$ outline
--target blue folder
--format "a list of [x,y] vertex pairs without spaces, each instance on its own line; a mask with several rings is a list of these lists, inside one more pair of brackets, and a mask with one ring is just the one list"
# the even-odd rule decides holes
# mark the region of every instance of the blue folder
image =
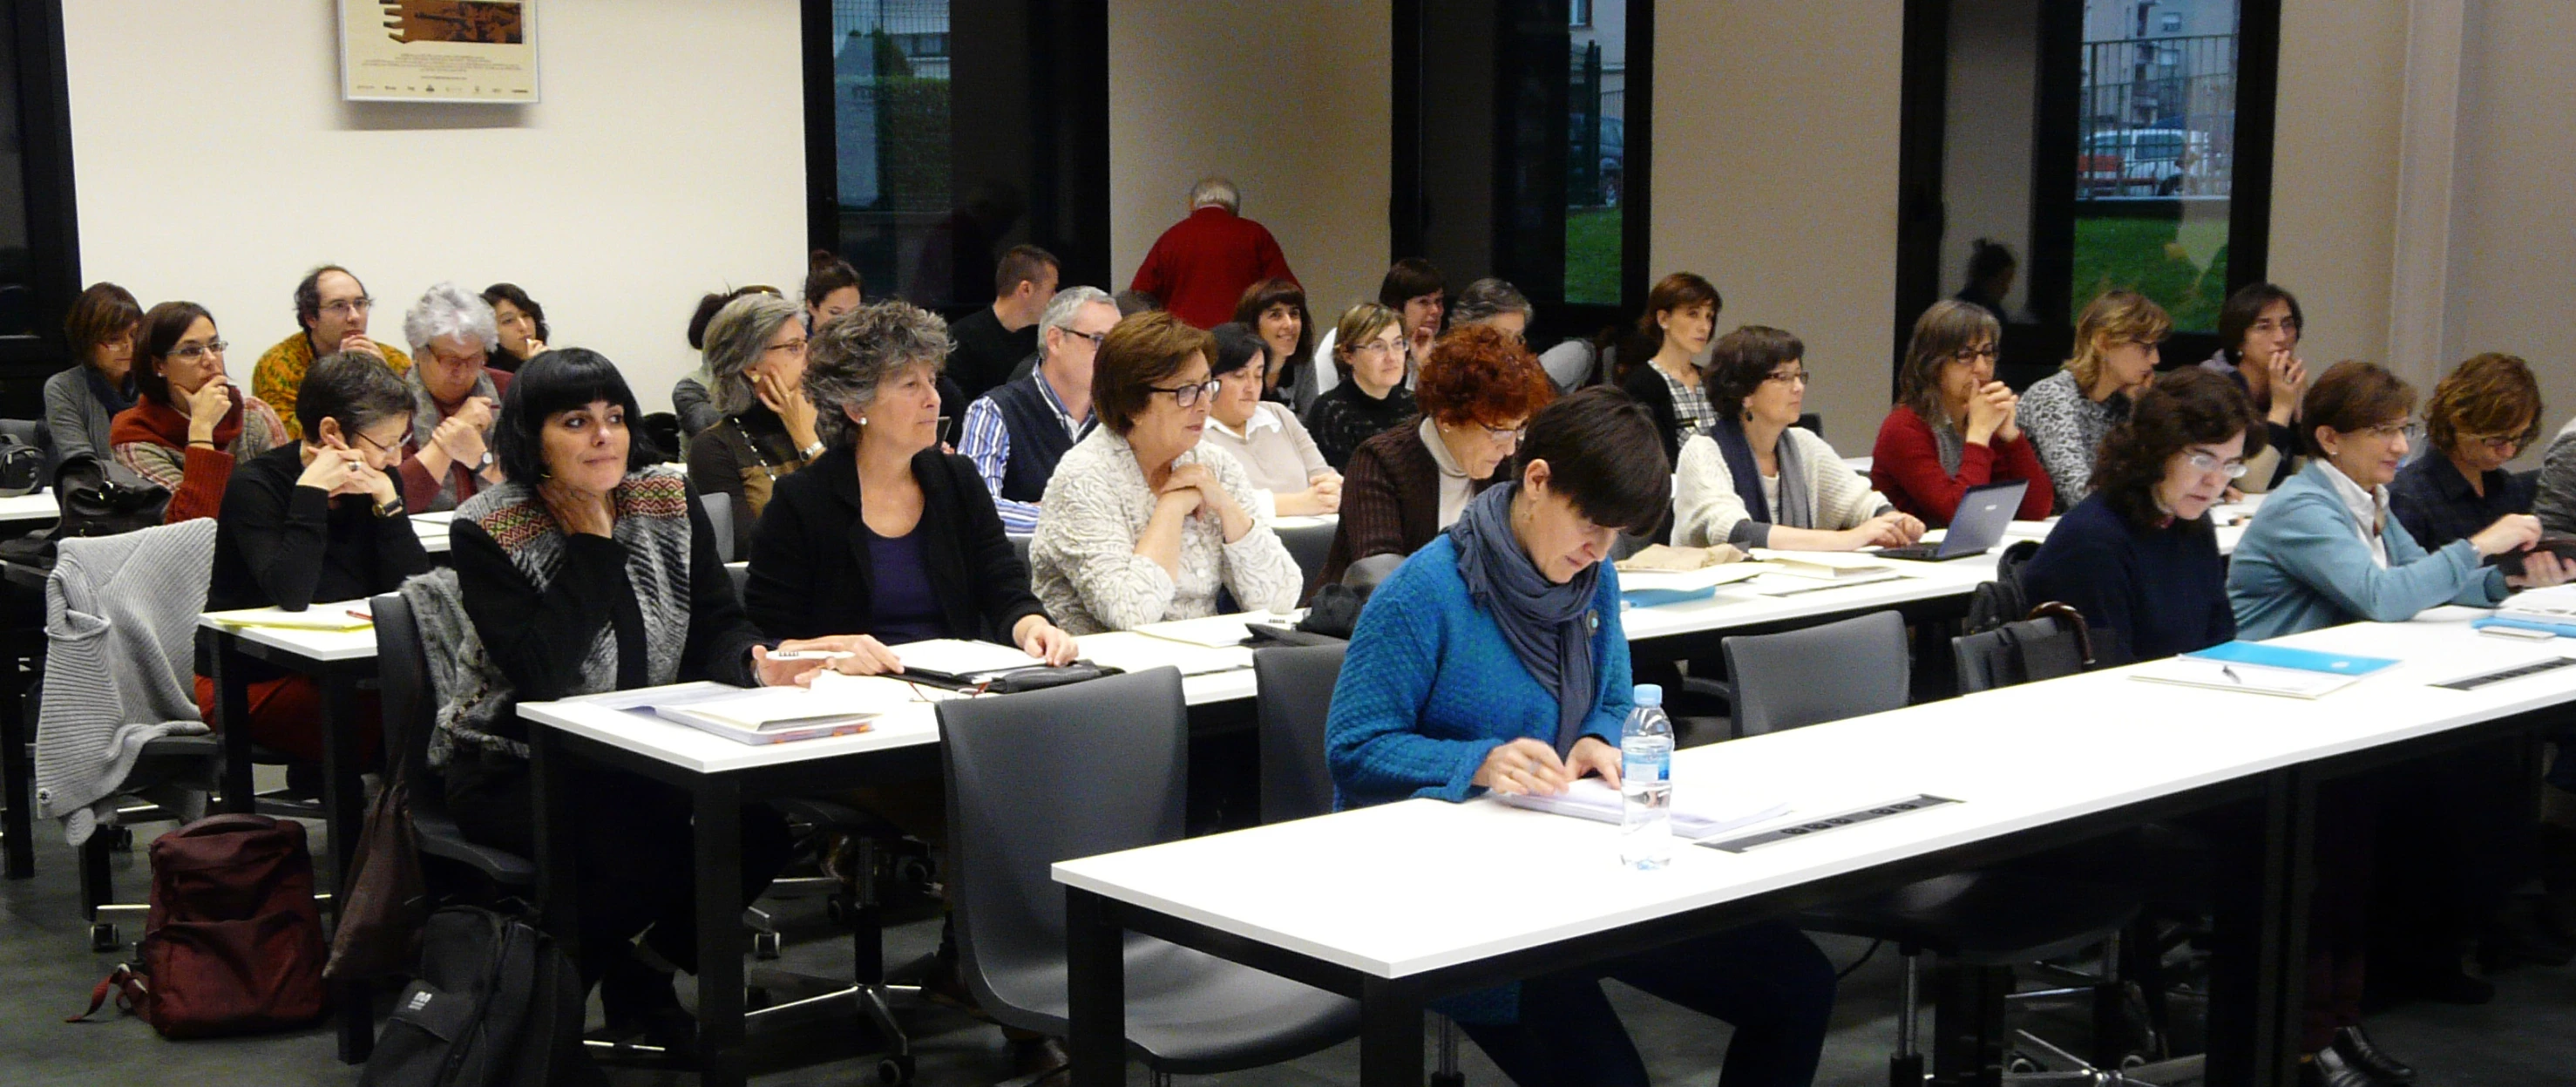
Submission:
[[2576,637],[2576,625],[2498,616],[2489,616],[2470,621],[2472,628],[2504,627],[2545,632],[2561,637]]
[[2235,640],[2204,650],[2182,655],[2188,658],[2351,676],[2365,675],[2398,663],[2395,659],[2344,655],[2241,640]]

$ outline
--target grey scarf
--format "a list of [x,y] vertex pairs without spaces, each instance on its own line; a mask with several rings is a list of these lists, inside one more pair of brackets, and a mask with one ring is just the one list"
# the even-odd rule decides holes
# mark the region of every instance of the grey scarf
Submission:
[[1458,553],[1458,569],[1471,598],[1492,617],[1517,658],[1539,684],[1557,696],[1560,719],[1554,745],[1561,756],[1570,750],[1597,696],[1592,641],[1600,619],[1593,605],[1599,577],[1599,565],[1588,567],[1564,584],[1552,584],[1535,566],[1511,528],[1511,508],[1521,485],[1516,482],[1490,488],[1472,501],[1447,533]]
[[[426,388],[421,376],[422,364],[417,364],[405,372],[404,378],[414,400],[412,427],[414,449],[427,448],[437,427],[446,421],[447,414]],[[440,489],[432,505],[432,509],[452,509],[458,500],[454,466],[440,481]],[[497,405],[501,397],[489,371],[479,375],[473,389],[467,396],[487,398]],[[477,466],[464,465],[467,472],[475,471]],[[488,427],[485,436],[488,443],[490,436]]]

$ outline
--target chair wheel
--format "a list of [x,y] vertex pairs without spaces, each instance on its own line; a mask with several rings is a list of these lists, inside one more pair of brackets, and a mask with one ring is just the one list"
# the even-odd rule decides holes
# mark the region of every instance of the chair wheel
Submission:
[[849,896],[843,893],[835,892],[826,898],[824,906],[825,918],[835,926],[848,926],[854,922],[855,914],[850,904]]
[[2130,1071],[2142,1068],[2151,1063],[2147,1055],[2135,1051],[2122,1054],[2117,1065],[2121,1070]]
[[95,952],[110,952],[118,950],[122,943],[117,926],[112,923],[94,923],[90,929],[90,949]]
[[2005,1062],[2005,1071],[2009,1074],[2034,1074],[2044,1070],[2038,1062],[2027,1055],[2016,1052],[2008,1055]]
[[133,851],[135,842],[133,830],[129,827],[119,826],[113,829],[108,848],[112,851],[120,853],[129,853]]
[[909,1055],[880,1059],[876,1070],[877,1082],[885,1087],[901,1087],[911,1082],[914,1074],[914,1061]]
[[765,931],[754,933],[753,950],[755,958],[764,961],[775,960],[781,956],[781,937],[778,933]]
[[922,887],[932,882],[933,872],[931,863],[927,858],[907,856],[895,862],[894,875],[899,885],[905,887]]

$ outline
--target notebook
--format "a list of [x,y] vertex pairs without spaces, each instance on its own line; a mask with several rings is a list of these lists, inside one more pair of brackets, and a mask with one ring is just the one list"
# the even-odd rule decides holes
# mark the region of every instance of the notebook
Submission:
[[657,716],[741,743],[764,744],[865,732],[873,719],[916,699],[908,685],[881,679],[828,672],[817,675],[811,687],[722,688],[712,692],[674,692],[648,706]]
[[2313,700],[2359,681],[2360,675],[2331,673],[2302,669],[2273,667],[2188,656],[2181,656],[2140,665],[2130,673],[2131,678],[2144,681]]
[[2366,675],[2398,663],[2395,659],[2336,654],[2259,642],[2236,640],[2184,655],[2192,659],[2355,677]]

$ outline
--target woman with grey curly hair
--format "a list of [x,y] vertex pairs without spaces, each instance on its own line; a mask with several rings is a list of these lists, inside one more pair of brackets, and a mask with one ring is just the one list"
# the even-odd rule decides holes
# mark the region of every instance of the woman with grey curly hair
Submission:
[[402,375],[413,399],[413,424],[398,471],[405,507],[415,512],[450,511],[482,489],[501,482],[502,476],[489,448],[495,417],[512,375],[486,365],[500,342],[494,310],[477,295],[450,281],[429,288],[407,312],[402,327],[416,364]]
[[807,369],[808,336],[800,305],[773,294],[751,293],[728,301],[706,325],[703,350],[717,422],[689,439],[686,455],[690,484],[703,496],[728,495],[733,529],[730,556],[739,557],[748,549],[751,532],[779,481],[805,466],[823,451],[815,405],[801,392]]
[[940,448],[938,379],[950,346],[942,320],[905,302],[861,306],[821,326],[811,346],[801,390],[815,411],[828,446],[805,470],[780,481],[751,541],[746,606],[753,621],[772,637],[827,639],[850,655],[831,666],[851,675],[901,671],[902,644],[929,639],[983,640],[1014,646],[1046,664],[1068,664],[1076,654],[1075,640],[1052,623],[1031,591],[1028,572],[1005,534],[991,498],[971,460]]

